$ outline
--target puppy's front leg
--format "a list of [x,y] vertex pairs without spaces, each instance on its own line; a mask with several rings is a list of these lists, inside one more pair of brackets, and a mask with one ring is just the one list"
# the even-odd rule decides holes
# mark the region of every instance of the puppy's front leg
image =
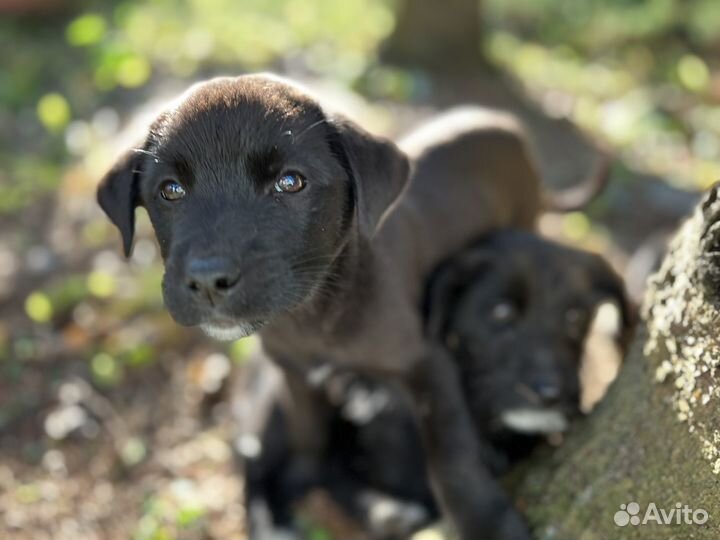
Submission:
[[276,356],[275,360],[281,368],[284,384],[284,391],[281,400],[286,419],[289,438],[289,444],[293,458],[290,463],[285,479],[294,486],[295,493],[301,494],[321,482],[325,465],[324,458],[329,436],[330,417],[332,413],[331,407],[322,384],[312,382],[309,372],[299,370],[291,363],[284,361]]
[[277,362],[282,368],[286,392],[283,398],[291,439],[291,445],[294,451],[306,456],[320,456],[327,443],[328,418],[330,414],[329,405],[322,391],[318,388],[312,385],[306,373],[299,373],[294,369],[287,367],[287,363]]
[[522,518],[512,506],[512,502],[495,480],[482,460],[484,450],[468,411],[457,371],[447,352],[439,346],[429,346],[428,352],[413,372],[410,382],[410,390],[420,424],[426,455],[426,461],[435,494],[447,515],[456,529],[461,540],[531,540],[530,533]]

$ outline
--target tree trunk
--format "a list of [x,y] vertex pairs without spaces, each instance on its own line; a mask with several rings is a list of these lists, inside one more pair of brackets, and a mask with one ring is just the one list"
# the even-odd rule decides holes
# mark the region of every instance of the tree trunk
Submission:
[[[716,231],[705,232],[720,216],[720,204],[714,189],[679,231],[659,272],[651,279],[643,308],[643,319],[621,374],[600,406],[556,451],[537,457],[514,487],[519,506],[524,510],[539,540],[701,539],[716,540],[720,537],[720,383],[720,336],[718,332],[717,287],[720,264]],[[677,524],[677,503],[710,514],[706,524],[686,524],[684,513]],[[671,525],[659,525],[654,519],[642,524],[651,503],[667,513],[675,509]],[[621,505],[638,503],[640,524],[616,525],[615,518],[622,524],[631,517]],[[703,521],[703,512],[695,512],[695,522]]]
[[459,71],[471,68],[476,69],[483,64],[481,49],[481,32],[480,0],[404,0],[398,9],[395,29],[391,37],[384,43],[381,53],[381,60],[386,63],[410,68],[429,69],[436,71]]

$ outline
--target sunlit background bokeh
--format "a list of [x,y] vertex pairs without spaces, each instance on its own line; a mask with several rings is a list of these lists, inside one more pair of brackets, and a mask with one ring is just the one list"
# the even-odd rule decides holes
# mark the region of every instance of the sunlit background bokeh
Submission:
[[[117,236],[93,203],[95,185],[127,138],[128,127],[146,112],[146,104],[163,101],[199,78],[268,69],[333,88],[345,101],[366,107],[376,128],[389,131],[427,115],[427,105],[412,107],[427,98],[433,75],[416,69],[388,66],[377,59],[380,45],[394,30],[400,0],[162,0],[117,2],[42,0],[0,0],[0,277],[0,538],[43,540],[123,539],[150,540],[244,538],[240,493],[241,480],[234,474],[228,435],[232,428],[223,384],[234,365],[241,364],[255,344],[250,340],[224,346],[210,342],[194,331],[179,330],[162,309],[158,253],[141,212],[139,238],[130,264],[121,259]],[[687,191],[701,190],[720,178],[720,4],[715,0],[483,0],[480,51],[497,70],[515,79],[547,116],[570,120],[618,156],[617,178],[630,185],[638,175],[656,175],[665,184]],[[616,235],[602,224],[603,202],[591,213],[578,212],[559,218],[558,234],[576,243],[612,248]],[[314,539],[332,538],[329,532],[307,520],[308,535]]]

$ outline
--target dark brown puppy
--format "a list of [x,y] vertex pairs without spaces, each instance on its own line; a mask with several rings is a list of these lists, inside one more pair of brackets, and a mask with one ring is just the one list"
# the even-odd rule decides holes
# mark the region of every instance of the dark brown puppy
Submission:
[[[580,369],[585,343],[595,311],[605,302],[615,303],[621,315],[616,337],[622,350],[633,321],[621,279],[600,256],[557,244],[530,233],[515,231],[494,232],[443,263],[429,280],[425,314],[429,338],[444,345],[451,351],[478,437],[486,444],[482,462],[497,475],[528,454],[549,434],[564,431],[580,412]],[[371,378],[328,369],[316,379],[318,398],[327,400],[332,410],[329,444],[323,456],[324,471],[313,481],[331,491],[377,539],[406,539],[434,510],[422,462],[418,455],[419,437],[403,394]],[[292,509],[307,486],[298,485],[295,466],[287,442],[282,382],[268,362],[261,359],[254,365],[255,375],[238,401],[242,409],[255,412],[241,419],[242,440],[260,442],[243,446],[261,450],[245,458],[246,484],[251,531],[270,527],[257,521],[258,509],[268,508],[276,527],[292,528]]]
[[457,112],[402,143],[414,166],[411,182],[407,156],[392,143],[371,135],[345,119],[327,114],[308,94],[283,81],[265,75],[215,79],[196,86],[154,122],[145,141],[122,157],[100,184],[99,203],[122,232],[126,253],[132,246],[135,206],[147,208],[165,261],[164,298],[171,315],[182,325],[199,325],[210,335],[231,340],[261,329],[264,347],[275,361],[287,368],[294,402],[294,447],[310,457],[325,445],[325,411],[309,391],[303,373],[328,359],[345,367],[396,376],[410,391],[426,449],[426,456],[436,493],[464,540],[481,538],[528,539],[527,529],[500,489],[487,489],[495,482],[480,461],[471,420],[461,396],[460,382],[444,352],[426,342],[417,308],[425,276],[438,262],[484,232],[503,227],[533,228],[540,206],[538,177],[525,148],[521,131],[510,119],[474,109]]

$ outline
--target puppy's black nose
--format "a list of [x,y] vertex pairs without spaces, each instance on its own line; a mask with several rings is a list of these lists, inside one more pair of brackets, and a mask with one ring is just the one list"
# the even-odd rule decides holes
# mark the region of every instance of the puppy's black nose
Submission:
[[547,381],[543,381],[541,382],[536,382],[532,387],[533,392],[537,395],[544,405],[552,405],[557,403],[561,395],[561,389],[559,385],[555,383]]
[[212,301],[229,293],[238,282],[240,275],[239,269],[230,259],[222,257],[210,257],[208,258],[195,258],[190,260],[187,266],[186,276],[188,289],[196,293],[202,293]]

